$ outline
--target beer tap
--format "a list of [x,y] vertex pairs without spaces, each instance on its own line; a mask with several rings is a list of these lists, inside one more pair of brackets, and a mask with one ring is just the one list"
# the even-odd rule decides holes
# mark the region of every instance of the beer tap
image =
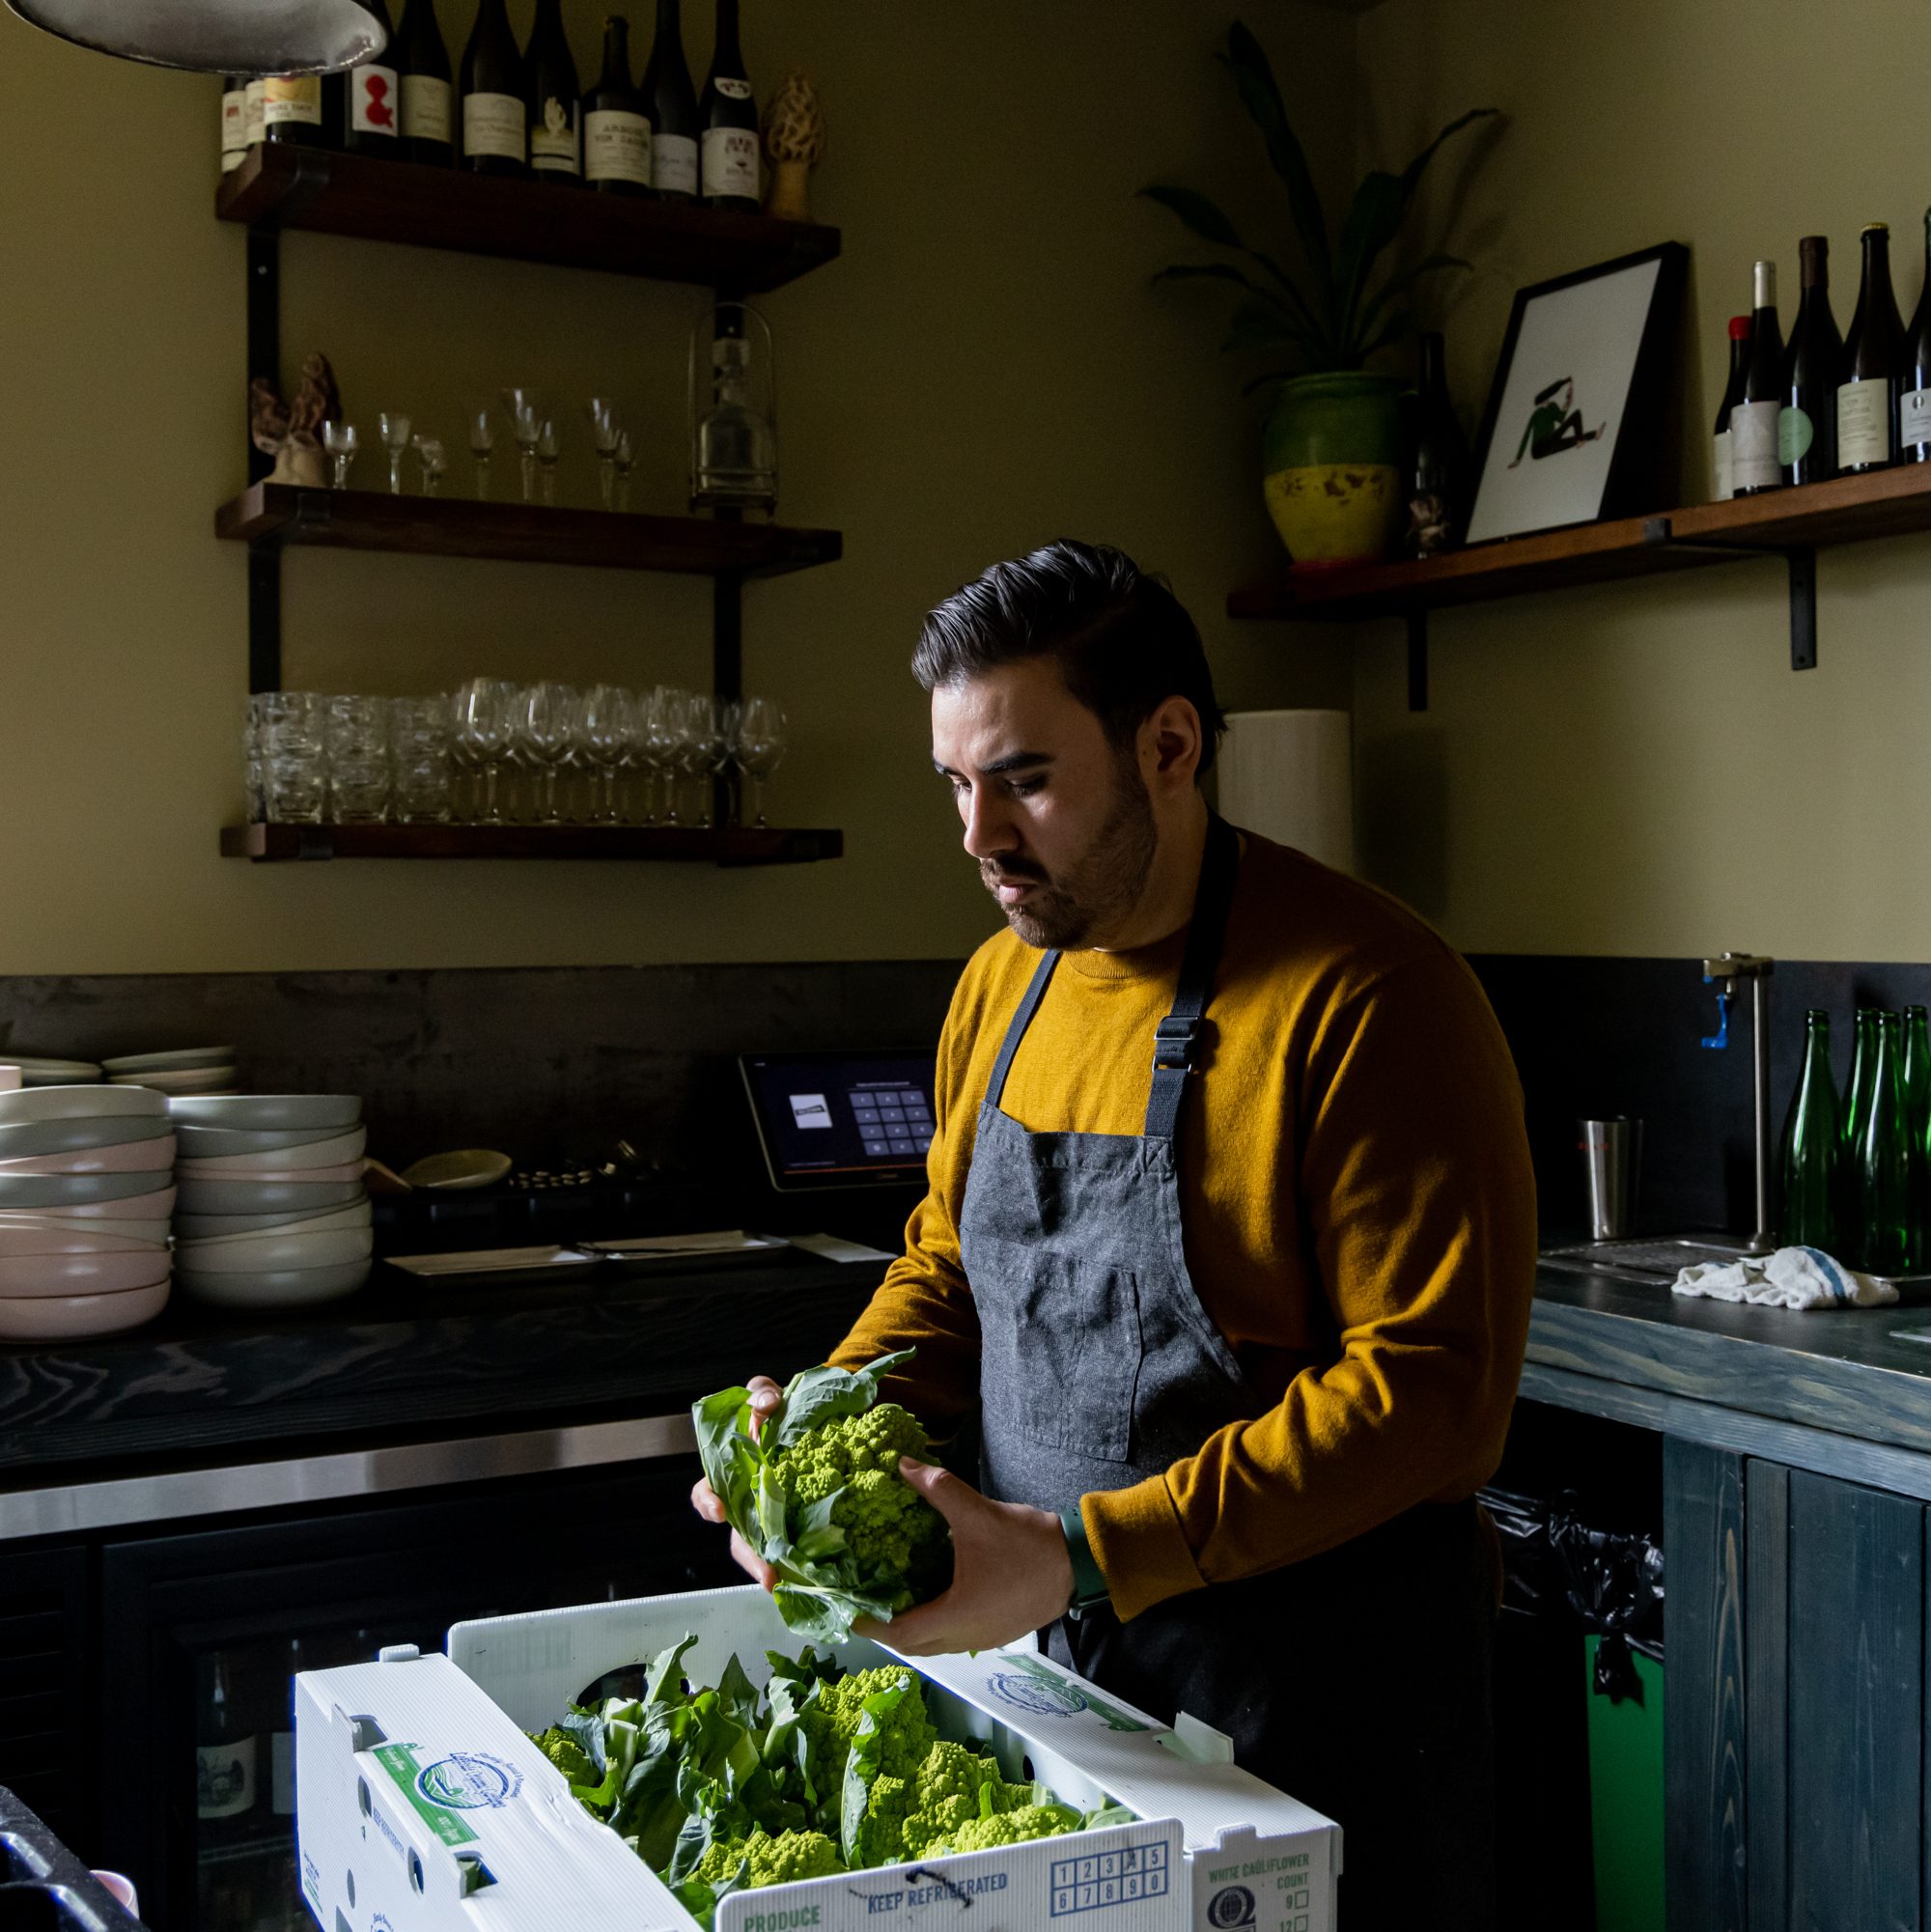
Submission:
[[1771,1140],[1769,1026],[1771,978],[1775,963],[1771,957],[1725,951],[1721,956],[1703,960],[1703,983],[1717,985],[1720,1010],[1718,1031],[1701,1039],[1703,1048],[1720,1050],[1727,1049],[1731,1008],[1740,981],[1750,981],[1752,995],[1755,1157],[1755,1230],[1749,1242],[1749,1252],[1768,1253],[1777,1246],[1771,1213]]

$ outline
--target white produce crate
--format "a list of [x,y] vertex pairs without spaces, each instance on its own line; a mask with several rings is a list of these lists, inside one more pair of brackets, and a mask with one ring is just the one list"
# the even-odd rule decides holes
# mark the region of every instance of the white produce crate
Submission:
[[[734,1651],[755,1684],[769,1677],[764,1652],[801,1649],[762,1589],[746,1586],[466,1622],[450,1630],[447,1657],[385,1654],[385,1662],[301,1674],[295,1681],[298,1840],[303,1894],[324,1932],[694,1932],[694,1921],[654,1873],[571,1796],[566,1781],[523,1734],[546,1727],[586,1687],[695,1633],[683,1668],[695,1683],[714,1683]],[[1066,1802],[1088,1809],[1110,1798],[1140,1821],[987,1852],[734,1893],[718,1906],[715,1932],[1334,1932],[1340,1828],[1232,1764],[1224,1738],[1184,1718],[1169,1729],[1026,1647],[916,1660],[856,1638],[836,1653],[848,1669],[903,1661],[925,1680],[926,1702],[942,1734],[988,1745],[1010,1779],[1035,1774]]]

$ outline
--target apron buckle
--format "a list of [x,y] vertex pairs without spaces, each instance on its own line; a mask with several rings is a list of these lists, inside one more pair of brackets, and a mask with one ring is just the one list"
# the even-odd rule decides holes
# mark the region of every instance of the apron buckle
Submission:
[[1198,1017],[1183,1018],[1170,1014],[1159,1022],[1156,1031],[1156,1048],[1153,1064],[1156,1071],[1191,1072],[1193,1063],[1193,1051],[1201,1022]]

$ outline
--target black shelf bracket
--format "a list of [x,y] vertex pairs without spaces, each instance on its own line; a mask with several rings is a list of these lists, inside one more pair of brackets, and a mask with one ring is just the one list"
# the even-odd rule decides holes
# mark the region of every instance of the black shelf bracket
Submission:
[[1668,518],[1647,518],[1644,528],[1644,542],[1650,545],[1666,545],[1736,555],[1780,556],[1786,564],[1788,580],[1790,665],[1793,671],[1814,669],[1817,663],[1816,552],[1814,546],[1777,546],[1679,536],[1672,531]]
[[1428,613],[1426,607],[1414,607],[1406,612],[1408,706],[1411,713],[1425,713],[1429,706],[1428,673]]

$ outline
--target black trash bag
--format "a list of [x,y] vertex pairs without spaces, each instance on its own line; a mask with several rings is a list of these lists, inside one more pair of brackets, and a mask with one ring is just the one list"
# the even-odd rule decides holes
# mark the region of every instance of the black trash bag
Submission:
[[1633,1650],[1659,1661],[1663,1656],[1664,1554],[1658,1544],[1649,1536],[1608,1532],[1587,1526],[1575,1515],[1574,1497],[1566,1494],[1551,1510],[1548,1532],[1550,1546],[1564,1577],[1567,1601],[1586,1631],[1600,1636],[1592,1677],[1595,1691],[1618,1704],[1628,1697],[1642,1702],[1642,1684],[1632,1658]]

